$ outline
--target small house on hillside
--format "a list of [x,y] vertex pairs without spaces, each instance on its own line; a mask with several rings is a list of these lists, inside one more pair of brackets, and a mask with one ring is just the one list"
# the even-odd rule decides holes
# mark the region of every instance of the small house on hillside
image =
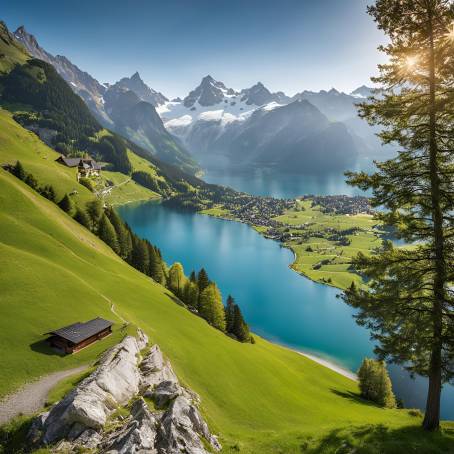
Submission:
[[111,334],[113,322],[103,319],[99,317],[83,323],[79,322],[73,324],[44,334],[52,336],[48,340],[52,346],[67,353],[74,353],[91,344]]
[[76,167],[78,168],[78,178],[83,177],[99,176],[102,168],[101,164],[100,164],[90,157],[86,158],[68,158],[63,155],[56,159],[56,161],[66,166],[71,168]]

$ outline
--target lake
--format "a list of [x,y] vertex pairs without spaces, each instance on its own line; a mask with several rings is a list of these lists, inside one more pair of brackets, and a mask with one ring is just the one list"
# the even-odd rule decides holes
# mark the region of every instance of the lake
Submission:
[[[313,354],[355,372],[364,356],[372,356],[373,345],[367,330],[358,326],[353,319],[353,310],[336,297],[339,290],[310,281],[291,270],[288,265],[294,260],[292,252],[280,246],[278,242],[264,238],[247,225],[169,208],[155,202],[124,205],[118,209],[120,215],[139,236],[146,238],[161,249],[164,259],[170,264],[177,260],[182,263],[187,274],[194,269],[204,268],[221,289],[224,299],[231,294],[240,305],[246,319],[254,332],[270,340],[295,349]],[[265,175],[267,176],[230,175],[224,173],[224,179],[215,181],[222,184],[231,184],[236,189],[258,194],[270,188],[268,194],[285,197],[292,197],[306,193],[346,193],[340,179],[329,182],[324,191],[316,190],[314,180],[299,181],[296,177]],[[409,379],[407,374],[398,367],[391,367],[390,370],[396,395],[404,400],[406,406],[423,408],[425,404],[426,381],[420,378],[414,381]],[[454,386],[444,389],[442,409],[444,418],[454,419]]]

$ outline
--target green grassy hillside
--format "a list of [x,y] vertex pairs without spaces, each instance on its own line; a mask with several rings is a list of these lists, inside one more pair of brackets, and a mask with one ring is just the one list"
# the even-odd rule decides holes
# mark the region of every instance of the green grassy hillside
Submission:
[[[204,321],[176,304],[168,291],[123,262],[104,244],[51,203],[6,172],[0,170],[0,284],[1,292],[0,344],[2,355],[0,373],[1,395],[13,390],[26,381],[51,371],[94,360],[99,351],[117,340],[122,335],[117,326],[115,335],[73,356],[60,357],[48,350],[43,341],[43,333],[65,324],[99,315],[120,322],[109,310],[112,302],[120,315],[144,329],[153,341],[158,342],[171,360],[180,378],[201,395],[203,409],[213,429],[220,433],[226,452],[267,453],[294,453],[317,448],[322,443],[334,451],[347,438],[349,443],[358,444],[371,435],[381,445],[386,442],[394,446],[402,435],[410,433],[424,452],[437,452],[434,448],[453,441],[451,433],[415,437],[420,418],[410,417],[406,411],[380,409],[357,398],[357,387],[354,382],[293,352],[258,338],[256,345],[240,344],[212,328]],[[366,424],[370,425],[372,432],[357,429]]]

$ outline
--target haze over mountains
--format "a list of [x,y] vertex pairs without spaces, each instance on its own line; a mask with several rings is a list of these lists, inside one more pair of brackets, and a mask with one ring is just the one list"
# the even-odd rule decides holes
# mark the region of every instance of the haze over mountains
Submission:
[[365,86],[360,87],[350,94],[343,93],[333,89],[319,92],[303,91],[291,97],[282,92],[271,93],[260,81],[248,88],[236,90],[208,75],[203,78],[200,84],[182,100],[178,98],[171,101],[164,95],[145,84],[137,71],[130,77],[125,77],[114,84],[102,84],[61,55],[54,56],[39,46],[34,36],[28,33],[24,27],[19,27],[14,34],[30,54],[51,64],[85,102],[92,112],[101,123],[132,140],[162,160],[177,165],[191,174],[197,171],[197,160],[203,167],[223,167],[265,166],[293,172],[318,172],[326,170],[344,170],[353,165],[359,155],[374,155],[379,148],[379,143],[372,128],[364,121],[358,118],[356,104],[371,94],[371,89]]

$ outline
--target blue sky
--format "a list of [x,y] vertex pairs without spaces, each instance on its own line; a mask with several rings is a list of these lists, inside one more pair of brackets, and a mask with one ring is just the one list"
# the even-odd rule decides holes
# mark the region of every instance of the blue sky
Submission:
[[1,17],[13,31],[20,25],[36,36],[40,44],[51,53],[65,55],[73,62],[102,82],[113,82],[126,75],[131,75],[137,70],[149,85],[169,96],[184,96],[199,83],[204,75],[209,74],[233,88],[245,88],[260,80],[273,91],[282,90],[291,95],[306,88],[314,90],[335,88],[345,91],[350,91],[360,85],[369,83],[369,77],[376,73],[376,64],[384,59],[375,48],[385,39],[365,10],[371,0],[131,0],[124,1],[112,0],[2,0]]

